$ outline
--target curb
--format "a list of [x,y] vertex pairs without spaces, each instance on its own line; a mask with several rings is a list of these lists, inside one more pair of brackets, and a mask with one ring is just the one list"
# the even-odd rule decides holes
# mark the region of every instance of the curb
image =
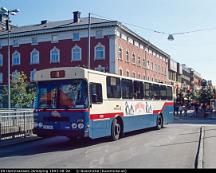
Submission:
[[13,139],[8,140],[4,140],[0,141],[0,148],[2,148],[12,146],[26,143],[39,140],[42,140],[43,138],[36,136],[32,136],[28,137],[25,137]]
[[200,131],[200,135],[198,149],[197,155],[196,159],[195,168],[200,169],[204,168],[204,162],[203,158],[204,154],[204,143],[205,127],[203,126],[201,126]]

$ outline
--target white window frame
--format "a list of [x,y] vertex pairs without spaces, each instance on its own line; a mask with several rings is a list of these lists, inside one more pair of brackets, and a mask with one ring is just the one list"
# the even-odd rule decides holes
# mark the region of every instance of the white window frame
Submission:
[[4,66],[3,65],[3,54],[0,53],[0,67]]
[[56,35],[51,35],[51,42],[53,43],[57,43],[58,41],[58,35],[54,34]]
[[97,65],[99,66],[95,68],[96,71],[105,72],[105,67],[104,67],[100,65]]
[[[78,46],[76,45],[72,48],[71,53],[71,61],[81,61],[82,59],[82,49]],[[79,49],[79,55],[80,55],[79,59],[75,59],[74,55],[75,51],[74,53],[75,49]]]
[[126,70],[126,76],[129,77],[130,77],[130,73],[129,70]]
[[31,71],[30,72],[30,80],[31,82],[34,81],[36,71],[38,70],[34,69]]
[[140,67],[141,67],[141,58],[142,57],[138,56],[137,61],[137,66]]
[[[31,53],[30,60],[30,64],[39,64],[40,62],[40,58],[39,51],[37,49],[33,49]],[[34,58],[33,55],[35,53],[37,53],[38,57],[37,56],[37,61],[36,62],[32,59]]]
[[[73,32],[72,38],[73,36],[72,40],[75,41],[80,41],[80,33],[78,32]],[[77,39],[76,37],[76,33],[78,37]]]
[[[94,55],[94,59],[97,60],[105,60],[105,46],[100,43],[99,43],[95,46]],[[103,57],[97,57],[97,48],[99,47],[103,48]]]
[[[54,47],[54,48],[50,50],[50,63],[52,64],[56,63],[60,63],[60,50],[58,48]],[[57,51],[58,55],[58,61],[53,61],[52,57],[52,53],[53,51]]]
[[132,64],[136,64],[136,56],[134,52],[132,54]]
[[[130,61],[130,55],[129,50],[126,50],[126,62],[129,63]],[[127,55],[128,55],[128,56],[127,57]]]
[[[12,66],[21,65],[21,57],[19,52],[17,51],[15,51],[12,55]],[[18,58],[18,63],[14,63],[15,59],[14,61],[14,58]],[[18,57],[13,57],[16,55],[18,55]]]
[[34,45],[38,45],[38,38],[35,36],[31,38],[31,44]]
[[[118,58],[119,60],[123,60],[123,49],[120,47],[119,46],[118,53]],[[121,51],[121,57],[120,54],[120,49]]]
[[18,39],[14,39],[13,42],[13,47],[19,47],[19,40]]
[[14,80],[18,77],[16,76],[20,74],[21,73],[16,70],[14,72],[13,71],[11,76],[13,81]]
[[[124,72],[123,74],[123,69],[121,68],[119,68],[119,75],[122,76],[123,76]],[[122,74],[120,72],[121,70]]]

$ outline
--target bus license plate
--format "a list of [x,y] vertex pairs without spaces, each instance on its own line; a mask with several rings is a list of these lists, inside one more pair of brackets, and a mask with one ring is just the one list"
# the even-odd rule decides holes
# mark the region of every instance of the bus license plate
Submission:
[[49,125],[43,125],[43,128],[46,129],[53,129],[53,126]]

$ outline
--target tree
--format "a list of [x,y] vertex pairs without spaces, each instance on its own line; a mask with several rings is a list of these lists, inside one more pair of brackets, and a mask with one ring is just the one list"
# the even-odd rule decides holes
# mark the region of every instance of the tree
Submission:
[[[27,79],[27,75],[22,72],[20,73],[16,73],[13,75],[13,79],[11,81],[11,107],[22,108],[31,108],[35,95],[36,87],[28,82]],[[6,102],[8,96],[7,87],[4,87],[3,90],[2,96],[0,96],[0,102]],[[5,104],[4,105],[5,107]]]

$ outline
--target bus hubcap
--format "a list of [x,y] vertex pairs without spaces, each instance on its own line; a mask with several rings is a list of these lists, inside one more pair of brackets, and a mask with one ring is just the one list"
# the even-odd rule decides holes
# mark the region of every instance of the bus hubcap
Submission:
[[115,127],[115,136],[119,136],[121,128],[119,124],[116,124]]

